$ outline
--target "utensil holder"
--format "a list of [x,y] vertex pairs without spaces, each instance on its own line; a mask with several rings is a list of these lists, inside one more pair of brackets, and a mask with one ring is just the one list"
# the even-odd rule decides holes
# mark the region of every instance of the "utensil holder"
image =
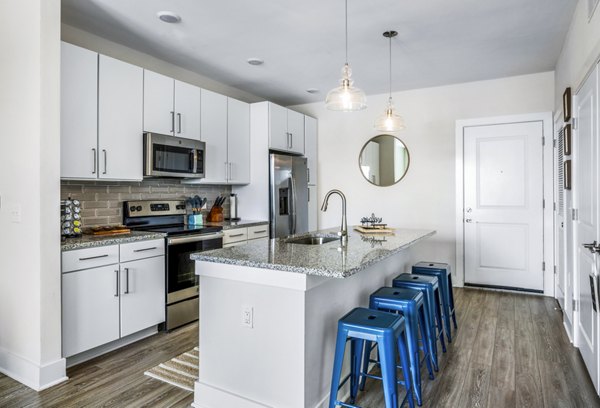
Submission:
[[222,222],[223,220],[223,208],[221,207],[212,207],[207,217],[207,221],[210,222]]
[[187,216],[188,225],[200,226],[203,225],[203,219],[202,214],[191,214]]

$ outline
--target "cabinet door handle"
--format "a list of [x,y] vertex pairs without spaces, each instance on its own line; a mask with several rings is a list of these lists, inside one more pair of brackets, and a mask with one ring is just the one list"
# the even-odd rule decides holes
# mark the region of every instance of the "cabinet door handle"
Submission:
[[266,233],[268,231],[264,230],[259,230],[261,231],[254,231],[254,234]]
[[307,189],[308,195],[308,200],[306,201],[310,202],[310,189],[311,188]]
[[307,183],[310,183],[310,168],[307,168]]
[[95,259],[107,257],[109,256],[108,254],[104,254],[104,255],[93,256],[89,257],[79,258],[79,261],[83,261]]
[[93,169],[92,174],[96,174],[97,168],[97,159],[96,148],[92,148],[93,156]]
[[224,162],[225,168],[225,180],[228,180],[228,163],[226,162]]
[[124,294],[129,294],[129,268],[124,268],[124,269],[126,273],[126,288]]
[[103,174],[107,174],[107,152],[104,148],[103,150],[104,160],[104,169]]
[[136,249],[132,251],[135,252],[141,252],[145,251],[154,250],[158,248],[156,247],[148,247],[150,248]]
[[230,162],[228,163],[229,167],[228,180],[229,180],[233,179],[232,174],[232,163]]
[[230,238],[239,237],[245,235],[242,233],[238,234],[229,235]]
[[288,147],[293,148],[293,133],[290,133],[290,146]]
[[173,111],[170,112],[171,116],[171,128],[170,132],[173,133],[175,130],[175,112]]
[[178,132],[176,133],[181,133],[181,113],[177,113],[178,119]]
[[114,297],[119,297],[119,270],[115,270],[116,282],[116,287]]

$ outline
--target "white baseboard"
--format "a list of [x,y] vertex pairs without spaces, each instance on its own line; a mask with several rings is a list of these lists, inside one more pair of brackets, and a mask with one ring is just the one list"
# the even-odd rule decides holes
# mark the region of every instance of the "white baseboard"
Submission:
[[0,372],[31,388],[36,391],[40,391],[67,380],[66,371],[66,360],[62,358],[51,363],[42,365],[36,363],[15,354],[5,349],[0,348]]

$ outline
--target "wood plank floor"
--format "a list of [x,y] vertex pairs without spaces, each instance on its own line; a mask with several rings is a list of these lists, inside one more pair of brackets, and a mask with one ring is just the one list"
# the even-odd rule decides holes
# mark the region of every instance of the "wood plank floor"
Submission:
[[198,324],[192,324],[170,333],[161,333],[66,370],[69,381],[38,393],[0,373],[0,408],[45,407],[53,408],[76,407],[189,407],[193,401],[193,393],[151,378],[142,374],[147,370],[184,352],[188,351],[198,345]]
[[[600,399],[596,394],[578,351],[570,344],[562,325],[562,315],[555,300],[547,297],[466,288],[462,289],[454,288],[459,329],[453,335],[453,342],[449,344],[447,353],[440,353],[440,370],[433,381],[423,374],[423,407],[448,408],[466,407],[511,408],[532,407],[583,408],[600,407]],[[357,404],[366,408],[376,408],[385,407],[380,381],[367,380],[365,392],[357,398]]]
[[[600,407],[600,398],[596,395],[578,351],[570,345],[562,326],[562,317],[555,301],[546,297],[468,289],[455,289],[456,303],[459,328],[445,354],[440,353],[440,370],[433,382],[423,375],[423,407],[487,407],[491,408],[514,407],[562,407]],[[0,407],[190,407],[194,394],[144,376],[143,371],[197,346],[198,325],[191,325],[168,334],[162,333],[67,370],[70,380],[48,390],[37,393],[0,373]],[[380,382],[368,379],[366,391],[359,396],[358,404],[365,408],[384,408]]]

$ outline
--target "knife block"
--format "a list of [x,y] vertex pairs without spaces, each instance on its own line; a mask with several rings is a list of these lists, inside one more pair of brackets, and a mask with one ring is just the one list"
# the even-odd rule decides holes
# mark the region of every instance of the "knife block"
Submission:
[[207,221],[210,222],[222,222],[223,220],[223,208],[221,207],[215,207],[213,206],[210,211],[207,217]]

